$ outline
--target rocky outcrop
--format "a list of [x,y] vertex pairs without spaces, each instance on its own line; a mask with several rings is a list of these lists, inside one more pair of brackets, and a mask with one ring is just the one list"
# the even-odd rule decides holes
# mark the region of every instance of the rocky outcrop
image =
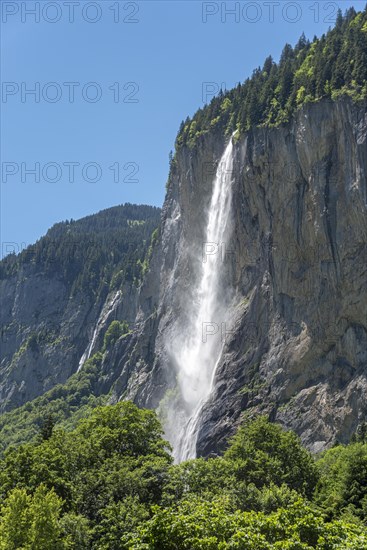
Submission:
[[[214,390],[201,415],[197,452],[204,456],[221,449],[244,415],[266,414],[297,432],[312,451],[318,451],[338,441],[346,442],[356,428],[367,416],[367,115],[365,103],[354,104],[347,98],[334,102],[328,100],[305,105],[290,123],[278,128],[258,128],[247,133],[236,143],[234,164],[233,239],[226,246],[227,281],[236,297],[231,314],[233,325],[230,331],[224,330],[225,348],[216,372]],[[141,405],[156,408],[175,382],[175,372],[169,356],[169,344],[178,318],[189,315],[193,282],[202,253],[206,209],[209,203],[215,166],[223,152],[227,138],[215,130],[201,137],[194,150],[180,149],[171,170],[168,192],[163,211],[161,238],[154,250],[150,270],[140,294],[139,326],[119,371],[121,375],[114,386],[114,398],[131,398]],[[208,321],[221,325],[221,318]]]
[[69,287],[56,277],[51,277],[41,273],[37,267],[27,264],[17,275],[0,282],[1,303],[0,324],[2,328],[1,343],[0,396],[0,410],[4,411],[19,406],[45,392],[57,384],[63,383],[83,364],[86,359],[101,347],[104,333],[113,319],[120,318],[133,322],[136,314],[137,289],[133,287],[128,289],[127,297],[122,291],[116,291],[102,295],[94,299],[83,293],[71,296]]
[[[121,253],[130,261],[143,260],[153,230],[159,222],[160,209],[145,206],[139,207],[127,204],[113,208],[75,222],[55,225],[38,243],[39,250],[30,246],[20,258],[19,263],[10,273],[0,277],[0,318],[1,340],[0,365],[0,413],[20,406],[49,390],[57,384],[62,384],[81,367],[89,357],[102,348],[104,335],[112,320],[123,320],[133,327],[138,309],[138,286],[132,277],[128,278],[118,271],[121,283],[113,281],[115,265],[111,261],[100,272],[94,271],[88,274],[95,279],[95,287],[88,292],[76,284],[81,271],[75,265],[81,247],[87,246],[86,257],[98,258],[97,254],[106,241],[109,245],[109,257],[121,257]],[[140,235],[145,244],[141,245],[142,258],[137,258],[133,246]],[[120,242],[115,238],[122,226],[126,239],[131,238],[132,244]],[[139,220],[126,220],[133,215],[139,216]],[[70,273],[67,278],[59,266]],[[65,243],[65,236],[69,233],[71,239]],[[141,230],[144,223],[147,227],[146,231]],[[61,263],[58,255],[62,249]]]

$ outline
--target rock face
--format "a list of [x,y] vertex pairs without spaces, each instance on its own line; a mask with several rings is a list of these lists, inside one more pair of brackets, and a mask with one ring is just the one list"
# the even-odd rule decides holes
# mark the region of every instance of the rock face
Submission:
[[128,298],[119,290],[100,296],[95,300],[81,293],[75,296],[70,296],[70,289],[58,279],[49,278],[31,266],[26,266],[17,277],[11,278],[1,284],[2,310],[0,322],[2,327],[0,389],[0,412],[17,407],[33,399],[58,384],[64,383],[103,343],[103,336],[111,321],[117,318],[133,322],[136,314],[137,289],[133,287],[126,289]]
[[46,391],[58,383],[63,383],[76,369],[80,359],[88,342],[89,334],[93,322],[98,314],[101,304],[94,304],[90,298],[79,295],[71,298],[69,289],[65,283],[56,277],[52,278],[44,274],[35,266],[27,264],[14,276],[1,281],[1,314],[0,322],[2,327],[0,401],[2,411],[21,405]]
[[[204,456],[221,451],[244,415],[264,414],[297,432],[309,449],[316,452],[338,441],[347,442],[360,422],[367,420],[367,105],[343,99],[334,102],[327,100],[303,106],[290,123],[279,128],[255,128],[236,141],[234,149],[232,224],[233,228],[231,243],[220,243],[219,261],[225,262],[225,282],[235,301],[226,316],[232,324],[223,327],[223,319],[208,319],[225,343],[216,370],[212,394],[201,410],[198,428],[197,453]],[[64,281],[29,262],[0,282],[2,339],[1,346],[0,393],[1,412],[20,405],[64,381],[80,367],[88,356],[101,349],[104,334],[112,319],[128,320],[134,330],[117,341],[103,356],[100,394],[111,392],[111,400],[131,399],[141,406],[158,409],[165,418],[168,403],[175,399],[177,377],[170,349],[189,316],[202,257],[208,208],[216,169],[228,140],[214,125],[212,132],[202,135],[194,148],[181,147],[172,163],[160,228],[151,252],[148,271],[139,290],[135,284],[126,282],[92,297],[82,292],[73,293]]]
[[[75,291],[75,283],[81,271],[71,269],[71,265],[78,256],[78,246],[86,241],[90,255],[96,254],[98,242],[109,242],[109,255],[125,254],[123,247],[129,252],[128,243],[116,243],[115,232],[119,231],[133,240],[136,232],[148,241],[142,247],[142,261],[148,246],[152,230],[159,224],[160,210],[152,207],[128,205],[121,205],[73,223],[70,227],[66,224],[58,224],[39,243],[51,256],[51,260],[55,262],[61,238],[68,232],[73,231],[69,246],[64,247],[62,265],[74,273],[67,279],[58,269],[48,269],[46,264],[50,259],[36,260],[36,252],[32,251],[11,274],[0,278],[0,326],[1,330],[0,377],[0,413],[20,406],[47,391],[57,384],[62,384],[83,365],[86,359],[102,347],[104,335],[110,323],[115,319],[125,320],[133,326],[138,308],[138,285],[133,281],[124,280],[117,287],[109,284],[107,266],[98,280],[97,272],[93,273],[96,279],[96,291],[87,293],[81,289]],[[139,216],[140,220],[128,222],[127,218],[132,215]],[[143,222],[147,225],[146,235],[143,228]],[[87,238],[88,233],[94,237]]]
[[[365,103],[353,104],[349,99],[334,102],[327,100],[304,106],[289,124],[273,129],[259,128],[249,132],[235,144],[233,181],[233,239],[226,246],[227,284],[232,287],[236,300],[231,312],[233,327],[225,336],[224,352],[217,367],[213,393],[202,410],[197,448],[199,456],[221,451],[243,416],[264,413],[297,432],[311,451],[320,451],[337,441],[346,442],[361,421],[367,419],[367,111]],[[210,199],[215,166],[224,151],[226,138],[216,130],[202,137],[194,150],[180,149],[172,166],[162,220],[161,237],[153,252],[149,271],[140,293],[137,329],[127,348],[119,354],[118,377],[114,385],[114,399],[131,398],[140,405],[155,408],[167,398],[167,390],[175,387],[175,372],[169,356],[169,345],[175,335],[177,320],[190,314],[193,283],[202,254],[206,212]],[[221,318],[208,321],[221,325]]]

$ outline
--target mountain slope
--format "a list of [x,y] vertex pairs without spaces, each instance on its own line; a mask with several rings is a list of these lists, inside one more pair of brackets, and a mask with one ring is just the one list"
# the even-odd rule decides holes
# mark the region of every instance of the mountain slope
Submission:
[[148,206],[138,206],[127,204],[106,210],[81,220],[59,223],[52,227],[44,237],[18,255],[7,256],[0,264],[1,328],[0,409],[4,411],[20,405],[40,395],[58,383],[64,383],[96,348],[101,347],[105,330],[113,319],[120,318],[131,324],[135,321],[138,287],[145,268],[144,261],[149,248],[152,232],[159,225],[160,209]]

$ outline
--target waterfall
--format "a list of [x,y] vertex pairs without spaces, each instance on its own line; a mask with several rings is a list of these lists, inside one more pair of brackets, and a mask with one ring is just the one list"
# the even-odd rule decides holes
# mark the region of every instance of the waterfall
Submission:
[[77,371],[78,373],[82,368],[84,364],[89,358],[91,356],[91,352],[94,346],[99,331],[99,327],[98,323],[97,323],[94,329],[93,334],[91,340],[88,344],[88,345],[79,362],[79,363]]
[[84,364],[90,357],[95,347],[96,342],[99,335],[101,331],[106,325],[112,314],[118,306],[118,302],[122,294],[121,290],[118,290],[104,305],[95,325],[92,336],[79,362],[77,373],[82,369]]
[[221,357],[224,343],[220,328],[225,324],[228,313],[229,299],[224,283],[224,270],[225,266],[223,248],[227,245],[231,232],[232,180],[233,164],[233,146],[231,138],[218,165],[213,184],[212,195],[206,221],[205,242],[203,246],[203,255],[200,264],[198,281],[194,290],[194,302],[191,306],[188,326],[179,328],[181,336],[172,349],[173,358],[177,371],[178,388],[184,412],[181,416],[175,410],[171,416],[176,424],[172,439],[176,462],[195,457],[200,415],[203,406],[211,394],[216,367]]

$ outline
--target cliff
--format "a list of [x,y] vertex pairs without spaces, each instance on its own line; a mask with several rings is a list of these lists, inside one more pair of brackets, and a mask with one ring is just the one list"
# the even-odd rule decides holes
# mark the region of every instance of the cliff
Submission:
[[[158,223],[159,209],[138,214],[119,210],[91,218],[83,229],[83,220],[52,229],[50,234],[21,256],[1,262],[1,411],[14,409],[68,380],[97,351],[103,351],[94,368],[93,395],[109,395],[110,402],[129,398],[141,406],[157,409],[173,443],[187,420],[178,382],[177,362],[173,349],[179,347],[194,307],[200,271],[207,251],[223,263],[223,288],[231,298],[227,310],[205,320],[211,329],[198,337],[220,338],[223,346],[215,371],[212,391],[199,412],[197,426],[197,453],[204,456],[221,451],[243,417],[264,414],[299,433],[306,446],[316,453],[337,441],[347,442],[359,424],[367,419],[367,115],[366,102],[344,98],[305,104],[288,123],[276,128],[256,128],[233,138],[232,200],[229,241],[217,247],[205,242],[207,217],[216,172],[229,138],[220,126],[201,136],[194,146],[180,146],[172,163],[159,231],[150,242],[151,231]],[[131,331],[103,350],[104,336],[112,320],[128,321]],[[28,433],[22,414],[7,418],[5,425],[11,423]],[[62,391],[46,394],[45,404],[64,397]],[[62,248],[63,238],[73,232],[73,247]],[[63,391],[70,403],[77,379]],[[80,250],[85,250],[84,260],[80,263]]]
[[[197,448],[199,456],[220,451],[244,415],[266,414],[297,432],[311,451],[320,451],[337,441],[347,442],[358,424],[367,419],[367,103],[343,99],[306,104],[296,113],[291,122],[278,128],[258,128],[248,131],[235,143],[233,165],[233,232],[222,259],[226,266],[225,281],[235,298],[226,317],[231,319],[231,327],[225,329],[225,345],[215,372],[214,388],[200,415]],[[180,148],[172,165],[167,195],[163,210],[161,237],[153,251],[149,272],[141,289],[136,331],[124,348],[113,350],[116,361],[114,368],[110,356],[104,368],[113,369],[118,378],[113,387],[114,399],[130,398],[140,405],[160,409],[163,416],[176,386],[176,374],[170,353],[172,343],[189,315],[195,279],[201,261],[206,219],[215,170],[229,138],[214,130],[200,137],[194,148],[184,146]],[[220,330],[223,318],[207,319]]]
[[149,247],[152,231],[159,223],[160,209],[147,206],[136,206],[127,204],[109,209],[75,222],[56,224],[44,237],[17,256],[13,255],[6,257],[0,264],[0,325],[1,329],[0,378],[0,411],[3,412],[20,406],[49,390],[58,384],[62,384],[84,364],[85,360],[103,345],[104,334],[113,320],[122,319],[132,326],[137,312],[139,279],[142,275],[141,266]]

